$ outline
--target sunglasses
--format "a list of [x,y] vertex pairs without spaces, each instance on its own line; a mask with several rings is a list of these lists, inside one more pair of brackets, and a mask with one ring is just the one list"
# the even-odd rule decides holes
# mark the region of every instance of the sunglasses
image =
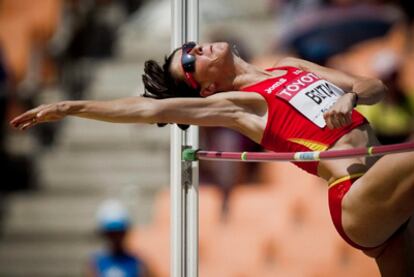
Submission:
[[185,43],[182,46],[182,50],[181,63],[184,73],[186,80],[190,86],[194,89],[196,89],[199,87],[192,73],[195,72],[195,64],[196,58],[195,56],[190,54],[192,50],[196,45],[196,43],[192,41]]

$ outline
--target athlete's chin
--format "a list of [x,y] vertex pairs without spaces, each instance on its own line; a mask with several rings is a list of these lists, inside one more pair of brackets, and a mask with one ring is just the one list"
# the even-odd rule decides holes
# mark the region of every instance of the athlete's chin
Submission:
[[[223,56],[230,52],[230,47],[228,43],[226,42],[218,42],[213,44],[213,53],[217,55],[218,56]],[[215,52],[217,53],[214,53]]]

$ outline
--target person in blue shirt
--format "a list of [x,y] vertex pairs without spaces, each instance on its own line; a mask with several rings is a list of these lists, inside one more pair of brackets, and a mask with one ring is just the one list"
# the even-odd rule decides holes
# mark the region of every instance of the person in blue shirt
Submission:
[[143,261],[139,257],[132,255],[125,250],[124,240],[130,227],[130,221],[125,208],[117,200],[107,200],[100,207],[97,214],[99,230],[100,233],[106,242],[106,248],[97,252],[93,253],[88,264],[87,274],[88,276],[111,277],[146,277],[150,276],[147,268]]

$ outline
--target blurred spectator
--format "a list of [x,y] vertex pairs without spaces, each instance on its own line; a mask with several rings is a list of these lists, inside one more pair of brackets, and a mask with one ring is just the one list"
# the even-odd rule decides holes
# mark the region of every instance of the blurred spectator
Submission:
[[125,19],[127,14],[122,1],[102,0],[87,1],[69,0],[65,2],[60,25],[50,45],[50,49],[51,53],[59,65],[61,78],[61,84],[67,93],[70,99],[81,99],[92,78],[92,73],[93,60],[108,58],[114,56],[114,44],[116,37],[116,30]]
[[314,1],[299,0],[297,1],[289,1],[281,3],[279,14],[281,19],[278,23],[280,31],[280,35],[277,42],[277,50],[291,51],[301,58],[321,64],[325,64],[328,58],[346,50],[351,46],[357,43],[371,38],[383,36],[401,16],[397,9],[387,6],[375,4],[375,1],[354,1],[350,0]]
[[130,228],[131,222],[125,207],[118,200],[107,200],[99,207],[97,215],[98,225],[99,230],[106,244],[105,249],[93,254],[89,263],[87,270],[88,276],[113,277],[139,277],[150,276],[143,261],[137,257],[129,254],[125,247],[125,238]]
[[2,54],[2,49],[0,46],[0,166],[2,169],[2,181],[0,187],[0,194],[2,193],[21,189],[32,188],[36,186],[36,182],[34,173],[33,164],[31,157],[22,154],[16,155],[6,150],[5,141],[7,117],[7,113],[10,102],[10,83],[8,77],[8,69]]
[[144,0],[124,0],[120,1],[108,0],[93,0],[89,1],[71,0],[65,0],[61,19],[57,30],[49,46],[50,53],[58,65],[60,82],[69,99],[82,99],[85,91],[93,77],[92,73],[93,71],[94,61],[110,58],[116,53],[114,48],[117,37],[117,29],[127,19],[125,18],[139,8]]
[[6,111],[8,98],[7,79],[6,70],[2,53],[2,50],[0,46],[0,149],[4,150],[4,141],[6,117]]

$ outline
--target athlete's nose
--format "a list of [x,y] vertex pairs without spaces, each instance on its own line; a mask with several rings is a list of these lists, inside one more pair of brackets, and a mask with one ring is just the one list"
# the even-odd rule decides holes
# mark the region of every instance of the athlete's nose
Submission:
[[190,54],[197,55],[202,55],[203,53],[203,46],[199,44],[198,44],[191,50]]

